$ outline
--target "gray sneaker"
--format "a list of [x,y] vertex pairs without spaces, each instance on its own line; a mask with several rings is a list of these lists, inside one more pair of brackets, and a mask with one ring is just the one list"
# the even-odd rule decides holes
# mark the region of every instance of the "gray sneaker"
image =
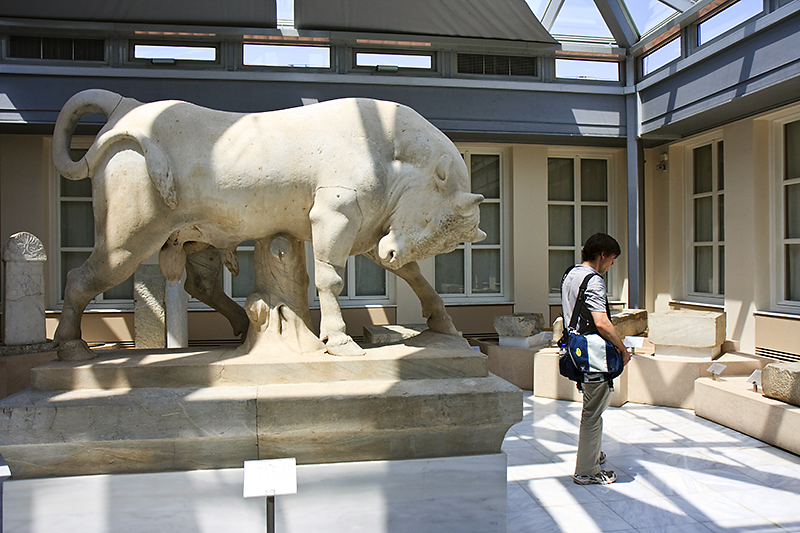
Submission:
[[616,481],[616,474],[612,471],[602,470],[596,474],[585,476],[574,475],[573,478],[574,483],[582,485],[597,484],[603,484],[603,485],[612,483]]

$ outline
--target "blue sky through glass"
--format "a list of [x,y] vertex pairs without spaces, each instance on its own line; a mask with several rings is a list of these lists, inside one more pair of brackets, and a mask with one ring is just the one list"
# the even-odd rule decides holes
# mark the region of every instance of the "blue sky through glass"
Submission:
[[667,19],[678,12],[657,0],[626,0],[626,6],[640,34],[644,34],[660,24]]
[[563,35],[595,37],[606,37],[611,38],[611,34],[593,0],[564,0],[562,7],[557,16],[550,32],[554,34]]

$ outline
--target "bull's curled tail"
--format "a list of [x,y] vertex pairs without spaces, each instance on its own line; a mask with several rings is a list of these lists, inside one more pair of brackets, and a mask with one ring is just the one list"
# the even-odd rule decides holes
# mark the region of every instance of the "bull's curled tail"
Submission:
[[[173,176],[167,156],[147,135],[137,131],[112,128],[100,134],[86,153],[79,161],[73,161],[70,155],[71,138],[80,119],[90,113],[103,114],[111,123],[114,113],[122,115],[141,104],[135,100],[123,97],[116,93],[99,89],[89,89],[76,94],[67,101],[59,114],[54,128],[52,155],[55,167],[66,179],[77,180],[91,177],[96,169],[96,164],[108,148],[120,141],[127,140],[137,143],[142,151],[151,180],[167,205],[173,210],[177,205],[177,195]],[[113,117],[114,123],[121,117]]]

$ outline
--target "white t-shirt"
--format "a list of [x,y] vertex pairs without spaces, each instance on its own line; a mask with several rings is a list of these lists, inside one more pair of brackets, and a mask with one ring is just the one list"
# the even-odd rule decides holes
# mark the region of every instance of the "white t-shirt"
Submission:
[[564,320],[564,327],[568,328],[572,318],[573,311],[581,285],[586,276],[593,273],[597,274],[590,279],[585,292],[585,303],[578,321],[576,328],[577,333],[583,334],[596,333],[596,329],[591,318],[591,312],[606,312],[606,302],[607,292],[603,278],[592,268],[579,263],[569,272],[563,282],[561,295]]

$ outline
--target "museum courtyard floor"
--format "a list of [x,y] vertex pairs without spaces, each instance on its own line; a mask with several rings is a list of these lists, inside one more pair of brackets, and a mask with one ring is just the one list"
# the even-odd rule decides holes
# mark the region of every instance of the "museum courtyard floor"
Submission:
[[[509,431],[502,447],[507,455],[507,531],[511,533],[532,532],[751,533],[789,531],[800,532],[800,457],[695,416],[694,411],[629,403],[620,408],[609,408],[605,415],[604,450],[608,456],[607,468],[617,471],[618,482],[607,486],[577,486],[572,481],[580,404],[534,397],[529,391],[524,394],[524,420]],[[98,532],[231,532],[242,533],[266,531],[264,498],[242,499],[242,469],[8,481],[5,485],[5,533]],[[364,487],[360,496],[341,498],[331,492],[329,507],[317,505],[306,513],[303,529],[280,518],[281,497],[277,498],[276,532],[298,531],[451,533],[505,531],[501,523],[495,529],[476,519],[474,528],[455,518],[459,491],[440,486],[425,507],[428,511],[411,516],[396,511],[415,489],[391,492],[384,487]]]

